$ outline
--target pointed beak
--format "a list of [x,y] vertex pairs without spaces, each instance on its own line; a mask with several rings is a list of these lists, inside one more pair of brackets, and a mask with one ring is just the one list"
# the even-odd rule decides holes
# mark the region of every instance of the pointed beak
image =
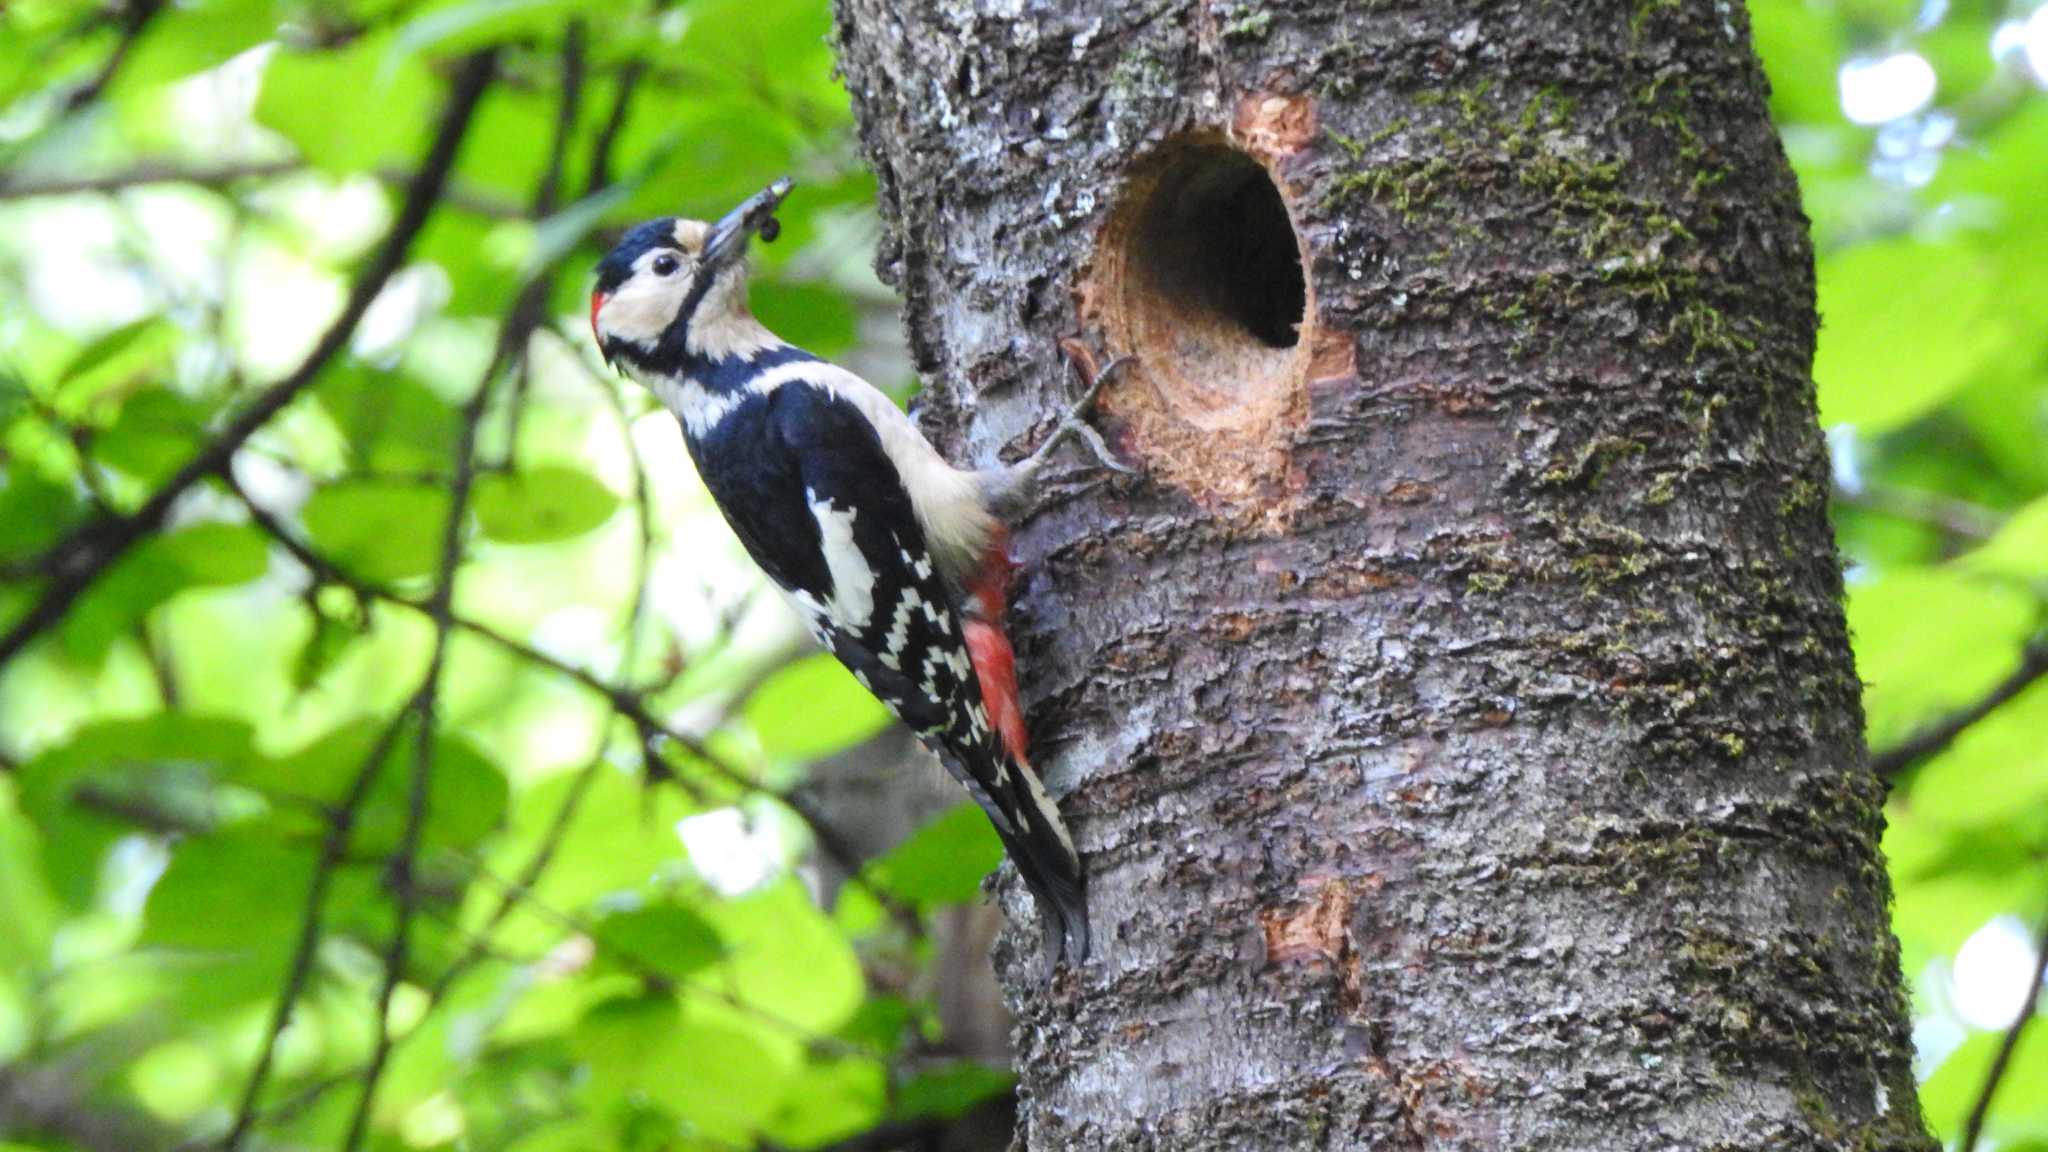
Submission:
[[777,180],[736,207],[713,225],[704,247],[701,258],[702,266],[711,269],[722,267],[744,254],[748,240],[758,233],[772,240],[775,232],[774,213],[789,193],[793,185],[788,177]]
[[590,321],[593,338],[601,355],[608,366],[612,366],[612,359],[606,347],[599,325],[599,316],[609,296],[601,291],[593,291],[591,296],[590,313]]

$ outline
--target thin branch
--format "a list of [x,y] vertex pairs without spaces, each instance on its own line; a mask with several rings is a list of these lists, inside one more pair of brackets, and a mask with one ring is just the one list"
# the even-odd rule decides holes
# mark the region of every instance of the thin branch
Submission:
[[[0,179],[0,202],[90,194],[112,194],[138,188],[166,185],[181,185],[222,191],[248,180],[276,179],[309,171],[311,167],[300,159],[257,160],[191,165],[170,159],[142,160],[116,171],[85,175],[20,176]],[[524,206],[494,193],[450,181],[442,188],[441,201],[447,207],[495,220],[522,220],[531,218]],[[401,167],[381,166],[369,174],[385,185],[403,190],[414,182],[417,175]]]
[[2048,978],[2048,922],[2045,922],[2036,943],[2032,976],[2020,1010],[2007,1029],[1966,1122],[1960,1152],[1975,1152],[1988,1113],[2005,1075],[2022,1033],[2035,1016],[2043,988],[2044,978]]
[[54,576],[36,603],[0,639],[0,669],[21,652],[37,635],[61,619],[72,604],[141,539],[160,528],[178,499],[203,480],[224,471],[238,448],[296,398],[346,345],[373,300],[400,266],[435,205],[495,65],[495,50],[485,50],[466,58],[453,85],[432,144],[409,191],[396,223],[368,267],[357,279],[342,310],[298,368],[268,389],[235,418],[132,515],[98,518],[67,536],[46,558]]
[[[633,487],[636,542],[634,588],[624,621],[625,634],[620,665],[620,675],[631,680],[637,661],[643,616],[646,609],[654,559],[653,513],[647,467],[633,433],[633,420],[619,388],[587,371],[586,375],[612,412],[624,444]],[[579,366],[585,366],[580,356],[575,358]],[[556,329],[557,338],[567,339]]]
[[885,1054],[874,1047],[822,1033],[723,991],[698,982],[680,988],[672,978],[655,968],[647,959],[607,943],[595,927],[574,913],[554,906],[538,897],[531,889],[519,890],[477,858],[465,853],[463,857],[476,876],[516,898],[521,906],[560,929],[589,941],[595,953],[607,956],[651,987],[709,997],[728,1007],[785,1032],[815,1049],[832,1055],[882,1058]]
[[[654,715],[641,693],[613,684],[586,669],[568,663],[479,620],[451,613],[451,626],[486,641],[526,663],[552,671],[606,701],[615,711],[648,737],[649,751],[662,742],[681,749],[725,784],[749,794],[768,796],[783,805],[803,823],[820,849],[849,874],[849,882],[867,889],[898,920],[914,920],[914,910],[864,881],[861,870],[862,857],[812,802],[800,794],[771,790],[720,759],[699,740],[685,734]],[[426,607],[418,600],[356,578],[302,542],[229,476],[229,488],[250,512],[251,518],[319,580],[344,587],[361,600],[426,611]]]
[[1965,500],[1915,489],[1883,484],[1867,484],[1855,489],[1837,488],[1833,498],[1838,504],[1933,527],[1953,537],[1978,542],[1989,539],[2002,526],[2003,518],[1996,512]]
[[305,166],[297,160],[271,160],[192,165],[166,160],[141,161],[125,169],[92,175],[26,176],[0,180],[0,201],[118,192],[133,188],[170,184],[181,184],[211,189],[225,188],[246,180],[272,178],[302,171]]
[[356,819],[373,783],[402,728],[406,713],[400,712],[380,734],[329,821],[307,893],[299,933],[277,1001],[274,1006],[256,1064],[246,1084],[233,1121],[219,1147],[225,1152],[237,1152],[257,1118],[257,1102],[272,1070],[277,1043],[310,979],[312,964],[322,932],[322,909],[331,877],[346,855]]
[[[470,496],[475,480],[479,431],[501,372],[523,375],[528,345],[543,316],[555,273],[551,264],[526,283],[502,322],[494,355],[463,411],[435,581],[424,609],[435,629],[426,675],[414,703],[421,728],[409,782],[407,817],[392,869],[399,902],[394,927],[384,958],[384,977],[377,997],[375,1042],[343,1146],[344,1152],[357,1152],[367,1132],[376,1094],[393,1046],[388,1013],[403,978],[419,899],[413,880],[421,834],[426,819],[441,679],[453,623],[453,589],[460,564]],[[563,56],[560,107],[547,167],[540,179],[532,202],[535,216],[552,213],[557,198],[564,155],[575,124],[583,80],[582,24],[572,23]]]
[[559,203],[561,179],[565,165],[568,145],[572,137],[580,110],[585,77],[585,29],[581,18],[569,21],[561,51],[560,70],[561,97],[558,102],[554,132],[545,170],[539,181],[533,203],[533,216],[544,219],[553,213]]
[[[475,477],[476,441],[500,366],[494,358],[463,411],[447,516],[444,524],[435,579],[425,610],[435,629],[425,676],[409,710],[418,715],[418,731],[408,783],[407,813],[390,870],[397,897],[395,924],[383,958],[384,973],[375,1008],[375,1042],[363,1079],[363,1086],[342,1147],[347,1152],[356,1152],[365,1137],[377,1090],[391,1053],[390,1010],[404,974],[419,900],[414,877],[422,831],[426,822],[441,681],[452,625],[453,590],[460,562],[469,501]],[[517,318],[507,318],[507,327],[517,324]]]
[[1995,685],[1980,699],[1942,718],[1895,745],[1871,756],[1872,769],[1882,779],[1894,781],[1921,762],[1945,750],[1968,729],[2048,675],[2048,636],[2031,640],[2024,648],[2020,664],[2007,678]]
[[586,179],[585,196],[593,195],[610,185],[610,159],[617,139],[629,116],[634,95],[647,67],[644,57],[636,57],[625,65],[618,75],[617,86],[608,116],[592,147],[591,159]]
[[[579,18],[568,23],[560,58],[560,90],[551,148],[532,201],[532,216],[544,220],[557,209],[569,142],[573,134],[580,109],[585,76],[584,25]],[[512,395],[506,411],[504,448],[496,467],[509,471],[515,466],[519,437],[531,391],[532,377],[530,364],[522,356],[514,374]]]
[[113,81],[149,24],[163,6],[162,0],[132,0],[125,10],[121,38],[94,76],[66,96],[62,105],[62,112],[68,115],[76,112],[95,102]]

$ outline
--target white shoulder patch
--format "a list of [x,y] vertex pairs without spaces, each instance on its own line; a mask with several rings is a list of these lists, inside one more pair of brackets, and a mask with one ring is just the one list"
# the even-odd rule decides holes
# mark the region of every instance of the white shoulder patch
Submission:
[[836,508],[829,500],[820,500],[813,491],[806,489],[806,499],[820,529],[823,556],[833,584],[831,595],[823,606],[829,616],[841,629],[857,634],[865,630],[873,613],[876,575],[871,564],[856,542],[853,530],[857,510]]
[[979,482],[972,472],[955,469],[927,441],[911,419],[889,397],[863,378],[837,366],[821,364],[810,377],[859,409],[878,431],[882,448],[901,477],[935,556],[951,577],[962,578],[977,566],[997,524],[982,501]]
[[888,396],[856,374],[825,361],[805,360],[778,365],[754,376],[743,389],[716,394],[688,376],[650,378],[645,382],[678,418],[692,437],[705,437],[749,397],[769,395],[787,383],[802,381],[823,389],[856,407],[878,431],[881,446],[903,483],[924,531],[931,552],[950,580],[963,581],[978,565],[997,524],[984,504],[979,482],[974,473],[953,468],[925,439],[914,423]]

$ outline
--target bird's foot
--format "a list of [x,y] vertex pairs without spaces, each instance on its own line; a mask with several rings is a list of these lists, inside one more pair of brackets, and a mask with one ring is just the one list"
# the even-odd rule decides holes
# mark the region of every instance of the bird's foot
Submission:
[[1093,352],[1078,339],[1061,340],[1060,349],[1068,365],[1083,381],[1083,394],[1063,413],[1052,434],[1030,455],[1013,465],[988,470],[984,475],[984,489],[993,508],[1005,516],[1018,512],[1028,503],[1039,473],[1061,446],[1071,440],[1082,442],[1102,468],[1124,475],[1135,475],[1137,471],[1119,459],[1088,420],[1104,388],[1130,364],[1130,357],[1117,357],[1099,366]]
[[1098,463],[1109,470],[1126,475],[1135,474],[1135,470],[1117,458],[1099,433],[1088,421],[1104,387],[1132,363],[1129,356],[1116,357],[1099,366],[1093,352],[1077,338],[1060,341],[1060,350],[1067,364],[1081,379],[1084,392],[1063,414],[1052,435],[1019,466],[1035,472],[1053,452],[1069,440],[1078,440],[1085,444]]

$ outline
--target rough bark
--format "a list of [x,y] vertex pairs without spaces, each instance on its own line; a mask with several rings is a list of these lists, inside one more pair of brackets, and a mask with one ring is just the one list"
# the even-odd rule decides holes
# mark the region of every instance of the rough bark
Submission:
[[[1199,0],[838,0],[837,39],[889,227],[879,268],[902,291],[933,427],[961,460],[1015,453],[1044,431],[1064,397],[1055,339],[1078,330],[1139,365],[1106,395],[1102,422],[1144,478],[1113,482],[1073,464],[1020,531],[1017,633],[1038,755],[1074,822],[1089,867],[1098,953],[1083,972],[1045,987],[1032,931],[1007,933],[996,957],[1017,1012],[1025,1132],[1030,1148],[1924,1149],[1879,841],[1883,789],[1867,767],[1809,371],[1815,328],[1810,244],[1739,5],[1726,0],[1203,3]],[[1012,917],[1031,908],[1008,881]]]

